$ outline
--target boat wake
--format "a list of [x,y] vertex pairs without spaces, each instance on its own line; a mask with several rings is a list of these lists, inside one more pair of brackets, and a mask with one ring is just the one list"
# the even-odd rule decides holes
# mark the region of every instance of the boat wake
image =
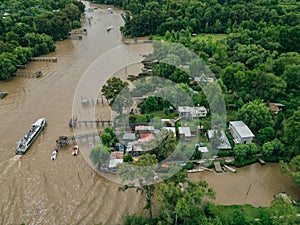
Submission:
[[15,155],[15,156],[9,159],[2,162],[0,162],[0,167],[3,165],[8,164],[6,163],[10,164],[10,161],[12,163],[17,161],[21,159],[20,158],[23,156],[21,155]]
[[0,167],[2,167],[6,165],[6,168],[4,170],[0,170],[2,171],[0,175],[0,180],[6,175],[8,171],[10,171],[13,166],[14,166],[16,169],[15,164],[18,163],[18,167],[16,168],[20,168],[21,166],[21,162],[20,157],[21,159],[22,155],[15,155],[15,156],[7,160],[0,163]]

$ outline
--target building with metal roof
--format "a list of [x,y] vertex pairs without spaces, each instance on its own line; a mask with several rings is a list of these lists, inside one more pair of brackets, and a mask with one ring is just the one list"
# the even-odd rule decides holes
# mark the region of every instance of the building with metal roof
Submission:
[[234,139],[234,142],[237,144],[246,144],[250,143],[255,136],[246,124],[242,121],[230,121],[229,124],[229,129]]

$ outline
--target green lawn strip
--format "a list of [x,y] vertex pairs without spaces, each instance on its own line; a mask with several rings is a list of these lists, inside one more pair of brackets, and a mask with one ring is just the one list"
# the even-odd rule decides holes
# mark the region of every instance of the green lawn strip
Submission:
[[263,207],[259,207],[257,208],[249,204],[245,204],[247,205],[236,205],[224,206],[222,205],[218,206],[220,210],[224,212],[226,215],[233,216],[235,211],[241,211],[245,212],[246,216],[254,220],[254,219],[259,218],[262,213],[265,214],[269,212],[269,208]]
[[227,35],[225,34],[199,34],[196,36],[192,37],[192,41],[195,40],[205,41],[209,40],[210,37],[212,39],[212,43],[213,42],[219,41],[225,39]]

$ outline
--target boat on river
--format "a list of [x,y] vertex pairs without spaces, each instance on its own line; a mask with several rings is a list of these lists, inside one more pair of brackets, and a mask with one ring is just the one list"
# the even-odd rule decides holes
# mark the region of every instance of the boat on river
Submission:
[[110,26],[106,26],[107,33],[108,32],[114,27]]
[[77,156],[78,155],[79,147],[80,146],[76,145],[74,146],[73,146],[72,150],[72,154],[73,156]]
[[56,150],[55,149],[52,153],[51,158],[51,160],[55,160],[57,156],[58,151]]
[[231,172],[235,173],[236,171],[237,170],[229,166],[225,165],[224,166],[225,168]]
[[8,93],[5,91],[0,91],[0,99],[4,98]]
[[33,143],[45,126],[46,124],[46,120],[45,118],[41,118],[36,121],[36,122],[32,124],[30,129],[24,136],[21,140],[17,142],[17,145],[16,154],[25,154],[26,152]]

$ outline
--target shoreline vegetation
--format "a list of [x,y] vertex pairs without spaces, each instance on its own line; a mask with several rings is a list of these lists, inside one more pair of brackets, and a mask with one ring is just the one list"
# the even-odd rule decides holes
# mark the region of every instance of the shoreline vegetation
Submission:
[[7,80],[11,79],[11,75],[19,68],[25,67],[28,62],[34,57],[49,53],[55,50],[55,41],[59,41],[68,38],[69,32],[73,29],[80,28],[81,24],[80,20],[81,16],[84,12],[85,7],[83,3],[79,1],[70,0],[52,1],[44,1],[40,0],[36,1],[25,1],[27,0],[9,1],[4,0],[0,4],[0,80]]
[[[234,157],[235,162],[227,165],[244,166],[255,162],[260,158],[267,162],[280,162],[283,173],[295,178],[295,183],[299,185],[300,161],[300,72],[300,15],[299,11],[300,3],[292,0],[286,1],[275,1],[253,0],[247,2],[237,1],[181,1],[177,2],[164,0],[133,1],[129,2],[114,0],[97,0],[93,2],[112,4],[125,10],[123,17],[125,24],[120,30],[125,37],[132,38],[143,37],[149,35],[150,40],[163,40],[183,45],[198,55],[208,66],[215,76],[215,82],[220,86],[224,95],[227,113],[227,127],[229,121],[240,120],[244,122],[256,136],[251,143],[235,145],[227,129],[226,134],[232,144],[233,150],[219,151],[220,157]],[[128,215],[125,219],[124,224],[283,224],[296,224],[300,222],[296,215],[298,209],[285,197],[274,198],[270,208],[256,208],[248,205],[238,206],[216,206],[207,199],[214,198],[205,182],[201,184],[190,182],[183,177],[177,175],[157,185],[145,185],[142,191],[149,214],[149,218],[136,215]],[[137,77],[147,77],[160,76],[171,80],[184,88],[193,100],[194,104],[204,106],[209,109],[210,105],[207,101],[203,91],[196,81],[192,82],[185,73],[171,66],[160,64],[143,64],[146,72],[142,73]],[[169,105],[156,98],[148,96],[137,106],[142,113],[130,113],[129,118],[133,123],[148,122],[155,119],[155,113],[170,118]],[[158,147],[148,155],[142,155],[143,159],[148,157],[153,161],[160,160],[169,154],[166,148]],[[204,129],[204,133],[211,128],[210,123],[211,117],[198,120]],[[169,58],[180,65],[187,65],[179,53]],[[152,212],[153,192],[160,211],[155,216]],[[201,189],[201,195],[197,195],[194,186]],[[202,134],[201,140],[205,145],[209,145]],[[125,164],[134,166],[135,162],[128,160]],[[110,103],[114,101],[114,96],[109,96]],[[163,143],[167,146],[171,146],[172,142]],[[192,74],[191,63],[188,68]],[[130,80],[135,80],[134,76],[130,76]],[[101,91],[105,97],[105,89]],[[181,184],[187,184],[184,189]],[[197,203],[192,199],[198,199]],[[163,105],[163,109],[158,108]]]

